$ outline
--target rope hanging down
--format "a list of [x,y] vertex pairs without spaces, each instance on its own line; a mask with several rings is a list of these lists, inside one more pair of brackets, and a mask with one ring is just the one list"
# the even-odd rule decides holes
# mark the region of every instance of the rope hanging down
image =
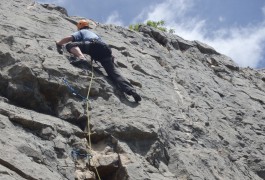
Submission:
[[[69,91],[74,95],[80,98],[84,101],[86,101],[86,105],[87,123],[87,128],[86,128],[88,132],[87,131],[88,140],[88,144],[89,150],[88,148],[89,153],[88,154],[84,154],[80,153],[76,150],[73,150],[72,153],[71,152],[73,158],[75,158],[79,156],[88,159],[89,161],[91,160],[93,161],[92,149],[91,138],[90,120],[90,115],[89,108],[90,104],[89,100],[89,96],[92,84],[92,83],[94,76],[93,63],[92,65],[93,60],[92,62],[91,60],[92,74],[90,78],[90,81],[87,94],[87,97],[82,96],[76,89],[74,89],[66,79],[67,78],[63,78],[63,80],[64,84],[68,87]],[[93,162],[93,165],[99,180],[101,180],[100,176],[96,167],[96,164]],[[89,163],[90,165],[90,162]]]
[[[87,97],[85,97],[78,93],[68,82],[64,77],[63,80],[63,81],[68,88],[70,92],[74,95],[79,97],[80,98],[84,101],[86,101],[86,105],[87,121],[88,138],[88,142],[89,150],[88,148],[89,153],[88,154],[84,154],[77,152],[79,151],[73,150],[72,153],[71,153],[73,157],[82,156],[89,159],[89,161],[91,160],[93,161],[92,148],[91,141],[91,136],[90,123],[90,119],[89,104],[89,94],[91,89],[92,83],[94,76],[93,61],[92,59],[91,64],[92,75],[91,77],[87,94]],[[100,176],[96,167],[96,164],[93,162],[94,167],[95,170],[98,177],[98,180],[101,180]],[[64,53],[65,51],[65,46],[63,49]],[[90,165],[90,162],[89,163]]]
[[[87,123],[88,139],[88,144],[89,148],[88,150],[91,155],[92,155],[92,151],[91,138],[90,120],[91,115],[90,117],[89,106],[89,101],[87,100],[86,103],[86,109],[87,119]],[[92,84],[93,79],[94,77],[93,66],[92,62],[94,61],[91,61],[92,73],[91,79],[90,81],[88,90],[86,99],[88,99],[89,99],[89,96]],[[99,180],[101,180],[100,176],[96,167],[96,164],[93,162],[94,168],[98,177]],[[92,162],[93,160],[93,158],[91,158]]]

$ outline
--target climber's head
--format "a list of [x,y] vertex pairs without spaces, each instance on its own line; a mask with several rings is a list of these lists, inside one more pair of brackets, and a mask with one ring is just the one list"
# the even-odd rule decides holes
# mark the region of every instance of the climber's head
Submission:
[[84,20],[80,20],[77,24],[78,31],[79,30],[85,28],[89,28],[89,24],[88,21]]

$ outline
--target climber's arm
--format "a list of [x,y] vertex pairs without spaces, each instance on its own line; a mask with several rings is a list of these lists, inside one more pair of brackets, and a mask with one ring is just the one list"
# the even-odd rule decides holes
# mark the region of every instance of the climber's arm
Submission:
[[73,41],[73,36],[68,36],[64,38],[59,41],[54,42],[56,43],[57,51],[59,54],[63,54],[63,52],[62,45],[63,45],[69,42]]
[[72,36],[68,36],[64,38],[57,42],[55,43],[60,46],[61,46],[69,42],[73,41],[73,37]]

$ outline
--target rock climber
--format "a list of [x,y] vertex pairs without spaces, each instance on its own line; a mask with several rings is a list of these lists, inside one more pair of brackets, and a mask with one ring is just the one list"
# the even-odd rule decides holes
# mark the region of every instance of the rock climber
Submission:
[[63,54],[62,46],[66,44],[66,48],[68,52],[72,54],[76,57],[76,61],[71,62],[71,64],[76,65],[80,64],[83,62],[87,61],[84,54],[90,55],[93,60],[100,62],[110,78],[113,80],[116,85],[120,87],[121,91],[129,95],[133,96],[135,103],[141,101],[141,96],[137,93],[135,89],[128,80],[123,77],[117,69],[114,64],[114,57],[112,56],[112,52],[110,48],[98,35],[93,32],[89,30],[89,22],[85,20],[80,20],[77,24],[77,31],[70,35],[56,42],[57,49],[58,53]]

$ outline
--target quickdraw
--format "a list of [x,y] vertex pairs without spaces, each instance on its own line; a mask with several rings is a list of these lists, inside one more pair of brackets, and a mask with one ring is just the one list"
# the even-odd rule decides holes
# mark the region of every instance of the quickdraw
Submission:
[[79,97],[80,98],[84,101],[88,101],[88,99],[87,98],[83,96],[74,89],[64,77],[63,80],[63,81],[68,88],[71,93],[75,96]]

